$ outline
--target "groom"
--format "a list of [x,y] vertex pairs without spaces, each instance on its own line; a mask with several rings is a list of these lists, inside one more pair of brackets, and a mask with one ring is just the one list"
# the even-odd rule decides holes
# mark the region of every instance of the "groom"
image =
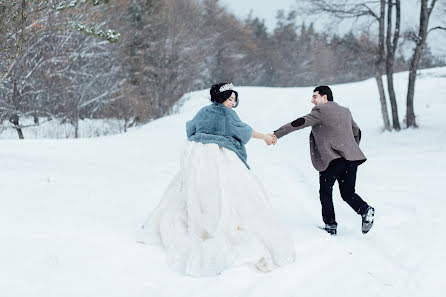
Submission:
[[356,213],[362,216],[362,233],[366,233],[372,228],[374,217],[374,208],[368,205],[355,191],[357,167],[364,162],[366,158],[359,147],[361,136],[361,131],[353,119],[349,109],[341,106],[334,102],[331,89],[327,86],[319,86],[314,89],[311,102],[315,105],[310,113],[287,124],[274,131],[275,141],[292,132],[311,126],[310,141],[311,158],[314,168],[319,171],[320,197],[322,208],[322,215],[325,225],[324,229],[332,235],[336,235],[337,226],[332,198],[332,191],[334,183],[337,179],[342,199],[350,205]]

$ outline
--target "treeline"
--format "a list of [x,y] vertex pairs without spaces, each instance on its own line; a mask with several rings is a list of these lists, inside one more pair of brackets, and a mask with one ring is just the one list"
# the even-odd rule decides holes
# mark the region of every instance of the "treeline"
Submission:
[[[184,93],[197,89],[208,88],[212,83],[229,81],[237,85],[289,87],[349,82],[373,77],[377,38],[366,33],[359,35],[352,33],[340,36],[315,31],[313,25],[301,24],[295,11],[287,12],[279,11],[277,15],[277,26],[269,33],[263,21],[250,17],[245,20],[239,20],[229,13],[216,0],[117,0],[101,6],[81,6],[65,10],[50,9],[29,13],[26,22],[26,34],[21,55],[8,75],[0,84],[0,122],[8,121],[20,129],[20,117],[34,116],[36,125],[41,117],[56,118],[72,124],[77,129],[80,118],[113,118],[124,120],[126,126],[143,123],[166,114]],[[121,35],[120,40],[113,43],[67,28],[66,21],[81,20],[98,26],[113,25]],[[431,67],[440,64],[425,47],[421,67]],[[398,55],[394,66],[396,71],[408,70],[408,63],[402,55]],[[6,48],[19,37],[17,33],[6,39],[0,39],[0,47]],[[0,13],[6,9],[0,6]]]

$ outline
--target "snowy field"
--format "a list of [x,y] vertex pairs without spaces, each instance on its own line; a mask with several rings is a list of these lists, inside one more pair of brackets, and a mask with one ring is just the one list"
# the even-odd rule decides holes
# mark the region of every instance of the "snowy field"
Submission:
[[[185,123],[200,108],[208,103],[207,90],[189,94],[179,113],[119,135],[85,139],[35,140],[0,140],[0,297],[162,297],[295,297],[299,296],[364,297],[374,296],[391,297],[425,297],[446,296],[443,268],[446,262],[445,210],[446,156],[446,67],[422,71],[418,80],[415,102],[419,129],[392,133],[382,133],[379,100],[374,80],[333,86],[335,101],[350,108],[363,133],[361,147],[369,160],[358,168],[357,192],[376,209],[375,227],[365,236],[360,232],[361,219],[342,200],[335,185],[334,200],[339,229],[336,238],[316,228],[322,224],[318,194],[318,175],[311,165],[308,140],[309,129],[295,132],[279,140],[277,146],[267,146],[260,140],[251,140],[247,147],[249,163],[253,171],[264,183],[275,211],[294,238],[297,257],[296,263],[265,274],[246,266],[233,267],[217,277],[207,278],[186,277],[171,271],[165,262],[165,254],[161,248],[136,243],[137,231],[150,212],[157,204],[167,184],[179,168],[179,156],[185,141]],[[241,104],[236,110],[242,119],[259,131],[269,132],[311,110],[312,88],[264,88],[244,87],[239,89]],[[404,119],[407,73],[396,75],[396,89],[399,99],[400,117]]]

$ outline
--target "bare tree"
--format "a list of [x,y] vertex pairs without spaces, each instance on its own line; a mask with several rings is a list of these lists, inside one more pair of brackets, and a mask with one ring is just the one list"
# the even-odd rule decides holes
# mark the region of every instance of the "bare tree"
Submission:
[[[378,54],[376,55],[375,66],[375,80],[376,80],[380,97],[381,110],[384,124],[384,129],[390,131],[391,129],[388,112],[387,105],[382,78],[383,72],[382,68],[384,57],[385,52],[384,47],[384,29],[385,7],[385,0],[380,0],[380,8],[378,18],[377,16],[379,26],[378,33]],[[372,13],[372,17],[376,17]]]
[[75,132],[75,138],[79,137],[78,129],[80,119],[96,117],[104,107],[112,102],[117,98],[122,82],[118,77],[119,70],[117,65],[109,62],[109,58],[108,43],[99,42],[84,35],[77,33],[72,36],[61,36],[58,38],[66,38],[67,42],[59,54],[54,56],[51,63],[47,64],[47,69],[45,75],[49,85],[54,81],[53,85],[54,89],[59,88],[59,85],[63,87],[63,92],[59,94],[54,94],[54,100],[61,98],[64,103],[63,107],[56,115],[74,126]]
[[[395,56],[395,51],[396,51],[400,34],[401,10],[400,0],[395,0],[395,2],[391,1],[388,1],[387,14],[387,23],[386,46],[387,50],[386,61],[386,71],[388,87],[389,98],[391,105],[393,125],[393,128],[398,131],[401,129],[399,120],[398,111],[393,79]],[[395,25],[394,31],[392,37],[392,32],[393,6],[395,6]]]
[[435,30],[446,30],[446,27],[439,26],[429,29],[429,20],[437,2],[437,0],[420,0],[420,16],[418,32],[411,31],[407,32],[407,37],[415,42],[415,48],[410,63],[408,87],[407,98],[406,124],[408,128],[411,127],[417,128],[416,118],[414,108],[414,99],[416,76],[423,50],[425,46],[426,40],[429,33]]
[[20,103],[20,98],[18,93],[17,84],[15,80],[13,82],[14,88],[13,86],[12,103],[12,107],[14,111],[14,112],[10,113],[9,116],[9,121],[13,126],[16,130],[20,139],[24,139],[24,134],[23,136],[22,128],[19,121],[20,117],[19,118],[20,109],[21,101]]
[[[109,2],[109,0],[73,0],[69,1],[53,0],[41,0],[37,1],[15,0],[11,1],[7,0],[0,0],[0,21],[1,25],[0,30],[0,84],[6,78],[22,54],[28,27],[30,24],[27,23],[30,17],[48,9],[58,11],[62,11],[68,8],[72,9],[90,2],[95,6]],[[86,25],[81,22],[71,22],[68,27],[99,38],[114,42],[120,38],[120,34],[114,30],[109,29],[107,30],[96,29],[96,25]]]

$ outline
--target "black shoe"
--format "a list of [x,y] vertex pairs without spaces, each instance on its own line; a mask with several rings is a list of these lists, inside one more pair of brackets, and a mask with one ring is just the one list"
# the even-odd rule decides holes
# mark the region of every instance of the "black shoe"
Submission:
[[369,206],[366,212],[362,216],[362,233],[365,234],[372,228],[374,220],[374,212],[375,214],[374,208]]
[[325,224],[325,227],[323,229],[327,232],[332,235],[336,235],[337,233],[337,225],[331,224]]

